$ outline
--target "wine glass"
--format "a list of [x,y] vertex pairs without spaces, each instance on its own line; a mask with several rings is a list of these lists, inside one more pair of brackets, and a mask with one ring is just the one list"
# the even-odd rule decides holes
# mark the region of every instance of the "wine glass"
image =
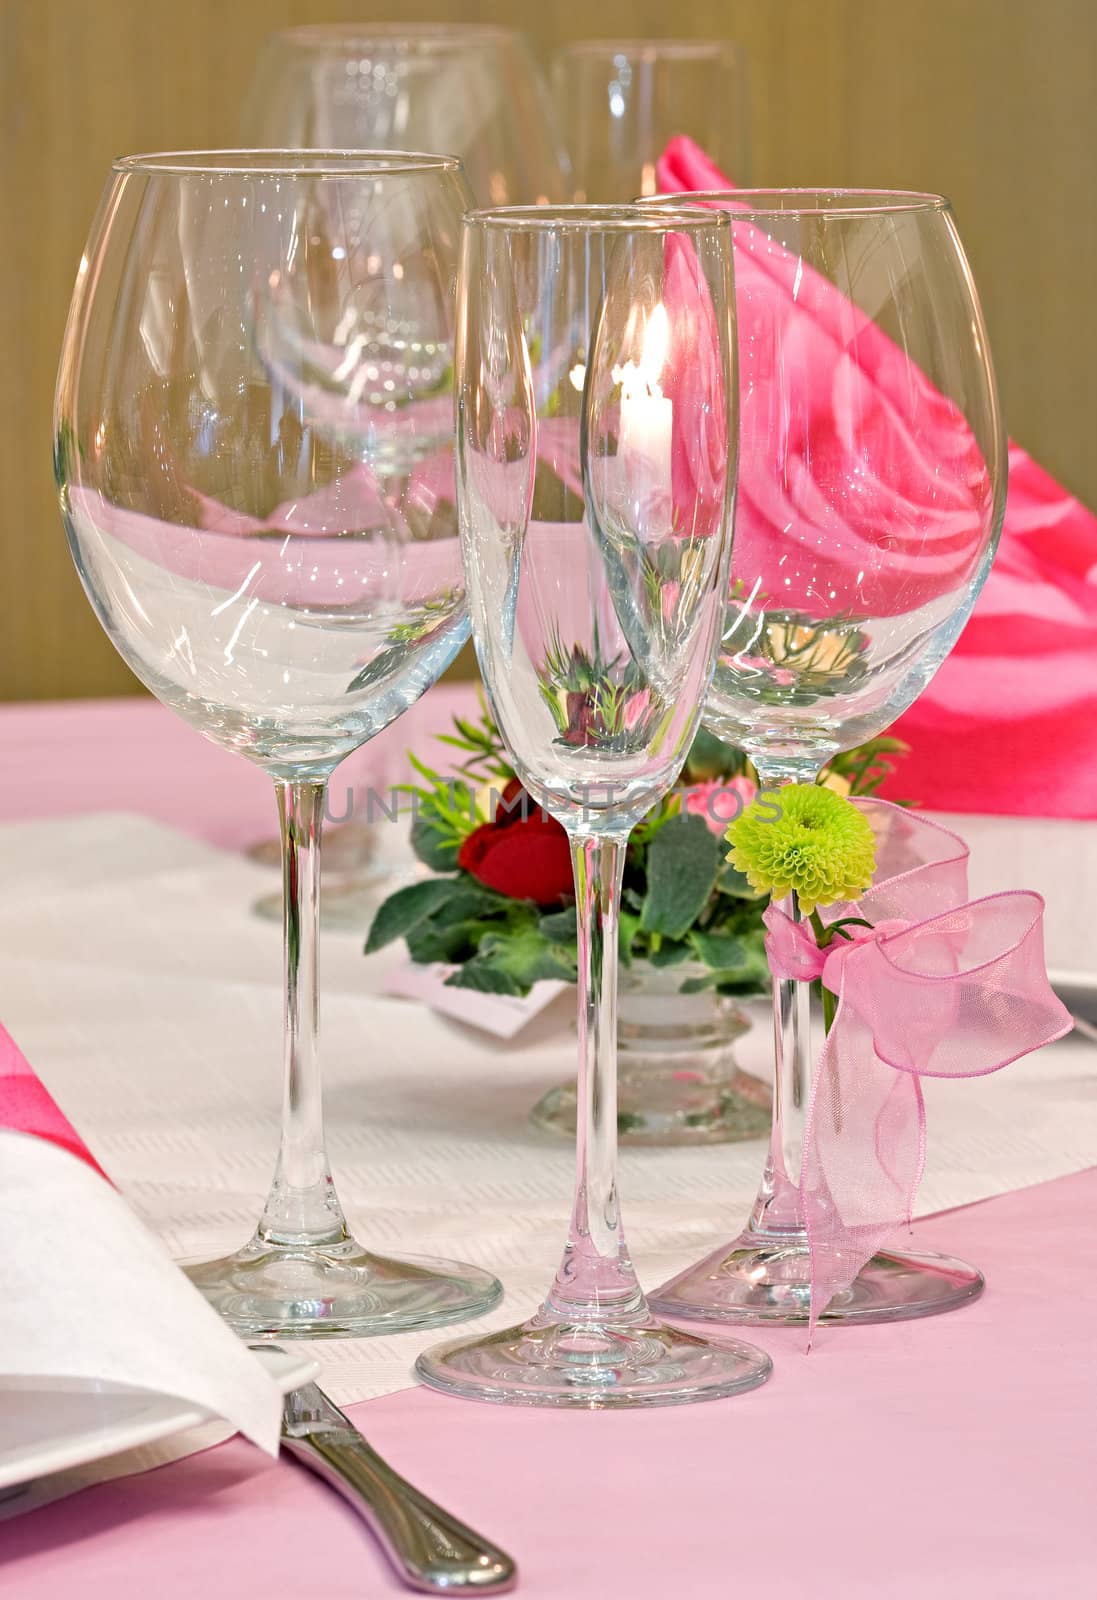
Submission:
[[191,1278],[241,1334],[362,1335],[468,1317],[491,1306],[502,1291],[490,1274],[451,1262],[393,1261],[369,1253],[349,1234],[325,1154],[317,1044],[317,934],[320,833],[326,782],[340,760],[400,715],[446,668],[468,633],[453,487],[452,362],[459,221],[469,199],[458,161],[433,156],[335,152],[214,151],[133,156],[116,162],[79,270],[60,362],[55,415],[56,472],[62,513],[79,574],[97,615],[126,662],[158,698],[210,738],[262,766],[275,782],[283,852],[285,983],[285,1080],[282,1137],[272,1188],[254,1237],[231,1257],[188,1267]]
[[551,80],[571,161],[574,197],[580,201],[627,202],[637,195],[654,195],[659,187],[655,167],[669,140],[686,134],[705,150],[708,157],[739,183],[750,181],[750,109],[748,67],[741,48],[723,40],[582,40],[566,44],[554,58]]
[[287,146],[425,150],[457,155],[480,204],[533,203],[566,198],[566,159],[556,129],[554,108],[528,44],[520,33],[483,24],[364,24],[305,25],[274,34],[264,45],[244,107],[242,136],[249,142]]
[[[913,702],[939,667],[963,628],[989,570],[1005,511],[1006,449],[989,347],[973,279],[950,207],[938,196],[904,192],[787,190],[691,195],[689,200],[732,212],[740,354],[740,473],[729,609],[704,720],[717,734],[747,751],[765,788],[813,780],[832,755],[878,735]],[[809,984],[774,978],[776,1081],[772,1138],[760,1192],[744,1233],[664,1286],[652,1299],[664,1314],[710,1321],[801,1322],[809,1316],[809,1254],[798,1195],[813,1058]],[[897,1251],[878,1254],[824,1313],[824,1321],[880,1322],[947,1311],[982,1291],[977,1270],[951,1258]],[[645,202],[654,215],[678,202]],[[799,918],[793,898],[783,908]]]
[[577,903],[579,1048],[577,1182],[570,1230],[558,1274],[540,1311],[524,1325],[439,1347],[420,1356],[416,1369],[429,1384],[455,1394],[504,1402],[595,1407],[678,1403],[737,1392],[765,1380],[769,1358],[745,1345],[710,1345],[656,1321],[647,1307],[626,1248],[618,1207],[616,1171],[616,966],[623,865],[630,829],[674,783],[690,747],[710,677],[725,600],[734,466],[734,368],[727,218],[699,208],[654,217],[632,208],[497,208],[465,220],[458,321],[458,496],[473,636],[493,716],[526,792],[561,822],[570,837]]
[[[479,24],[358,23],[300,26],[272,34],[263,45],[243,108],[241,134],[247,143],[288,147],[409,148],[457,155],[480,204],[566,199],[566,158],[557,132],[552,101],[524,36],[512,30]],[[365,932],[382,896],[392,890],[391,830],[360,816],[329,828],[322,916],[324,928]],[[262,917],[280,916],[279,896],[262,896],[252,908]],[[257,844],[252,853],[263,859],[278,847],[276,839]],[[349,870],[338,871],[331,850],[340,852]]]

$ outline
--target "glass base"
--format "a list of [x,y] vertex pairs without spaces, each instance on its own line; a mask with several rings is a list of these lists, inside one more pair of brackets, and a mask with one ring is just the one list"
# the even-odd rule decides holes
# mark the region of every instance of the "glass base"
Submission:
[[479,1315],[497,1303],[503,1291],[498,1280],[483,1270],[454,1261],[413,1257],[394,1259],[372,1255],[351,1238],[320,1246],[279,1246],[256,1239],[231,1256],[206,1261],[181,1263],[184,1272],[234,1330],[243,1336],[269,1335],[287,1338],[362,1337],[437,1326]]
[[448,1394],[497,1403],[599,1409],[685,1404],[734,1395],[762,1384],[771,1372],[771,1359],[762,1351],[738,1341],[708,1342],[670,1327],[643,1313],[630,1325],[561,1323],[542,1312],[525,1324],[435,1347],[418,1356],[416,1371],[427,1384]]
[[[808,1247],[800,1234],[789,1240],[746,1234],[669,1282],[649,1297],[654,1311],[677,1320],[743,1324],[807,1324],[809,1317]],[[982,1273],[955,1258],[929,1253],[890,1251],[874,1255],[848,1289],[835,1296],[819,1321],[826,1323],[863,1324],[911,1319],[946,1312],[976,1298],[984,1288]]]
[[[619,1058],[617,1135],[621,1144],[671,1146],[733,1142],[766,1137],[771,1127],[772,1101],[768,1088],[758,1079],[721,1061],[710,1067],[675,1065],[672,1056],[658,1064],[630,1070],[623,1055]],[[575,1140],[577,1089],[574,1082],[550,1090],[530,1112],[530,1121],[540,1129]]]

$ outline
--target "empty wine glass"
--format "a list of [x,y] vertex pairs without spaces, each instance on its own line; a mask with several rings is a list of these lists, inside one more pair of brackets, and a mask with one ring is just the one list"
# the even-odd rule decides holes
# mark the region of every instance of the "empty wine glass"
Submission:
[[[1005,510],[1006,450],[989,348],[972,276],[949,205],[938,196],[870,191],[740,191],[687,197],[732,214],[740,353],[740,471],[730,601],[705,720],[719,735],[749,752],[765,787],[812,781],[832,755],[878,735],[916,699],[955,643],[989,570]],[[652,1302],[667,1315],[716,1321],[807,1321],[810,1259],[798,1197],[803,1139],[813,1066],[809,984],[775,978],[776,1086],[772,1140],[761,1189],[745,1233],[660,1289]],[[825,1320],[870,1322],[925,1315],[953,1308],[982,1290],[978,1271],[950,1258],[896,1251],[878,1254],[824,1314]],[[656,216],[682,200],[645,203]]]
[[491,709],[525,790],[563,824],[571,840],[578,916],[579,1050],[577,1180],[571,1225],[559,1272],[540,1311],[524,1325],[430,1350],[416,1364],[425,1381],[452,1393],[496,1401],[594,1407],[678,1403],[729,1394],[764,1381],[770,1361],[760,1352],[739,1344],[710,1345],[658,1322],[649,1313],[627,1250],[618,1209],[616,1167],[616,972],[620,899],[626,843],[632,827],[674,783],[690,746],[708,684],[725,601],[734,465],[734,397],[729,234],[725,217],[699,209],[654,217],[628,207],[485,210],[465,219],[458,332],[458,467],[461,531],[474,639]]
[[570,158],[575,199],[599,202],[625,202],[657,192],[656,164],[670,140],[679,135],[689,135],[737,184],[750,181],[750,109],[748,68],[741,48],[724,40],[579,40],[565,45],[554,58],[551,81]]
[[320,833],[326,781],[340,760],[400,715],[446,668],[468,633],[454,503],[452,393],[455,286],[460,218],[469,198],[457,161],[432,156],[334,152],[225,151],[134,156],[115,163],[78,275],[60,362],[56,407],[56,471],[62,512],[78,571],[98,617],[128,664],[157,697],[210,738],[262,766],[275,780],[283,850],[285,977],[285,1083],[282,1137],[272,1189],[252,1241],[229,1258],[189,1267],[190,1277],[239,1332],[288,1335],[364,1334],[467,1317],[492,1305],[501,1289],[488,1273],[449,1262],[393,1261],[369,1253],[349,1235],[325,1154],[317,1048],[317,931]]
[[362,24],[305,25],[275,34],[264,45],[244,107],[242,135],[246,141],[279,146],[425,150],[458,156],[480,204],[533,203],[566,198],[566,158],[557,132],[553,105],[529,46],[519,32],[478,24]]
[[[481,24],[368,23],[304,25],[272,34],[263,45],[243,108],[241,134],[245,142],[282,147],[413,149],[456,155],[480,204],[526,203],[567,198],[566,162],[546,85],[524,36],[512,30]],[[328,828],[322,920],[325,928],[365,932],[381,898],[392,889],[392,829],[360,817]],[[280,916],[278,896],[262,896],[252,908],[263,917]],[[278,845],[273,839],[255,847],[261,858]],[[331,851],[337,851],[349,864],[346,873],[338,868]]]

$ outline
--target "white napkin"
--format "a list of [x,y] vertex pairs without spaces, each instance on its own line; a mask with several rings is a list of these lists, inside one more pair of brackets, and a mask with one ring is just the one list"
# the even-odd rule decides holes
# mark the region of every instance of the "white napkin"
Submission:
[[123,1389],[168,1395],[228,1422],[270,1455],[277,1455],[282,1400],[276,1384],[173,1263],[160,1243],[137,1218],[120,1195],[83,1161],[47,1140],[0,1128],[0,1390],[47,1383],[60,1387],[111,1384]]

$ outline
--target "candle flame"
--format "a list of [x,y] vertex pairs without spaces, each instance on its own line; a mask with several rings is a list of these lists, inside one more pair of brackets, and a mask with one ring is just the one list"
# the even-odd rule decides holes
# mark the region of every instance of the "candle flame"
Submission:
[[630,360],[612,369],[613,381],[621,385],[623,396],[647,395],[662,396],[660,381],[667,357],[670,337],[669,321],[664,305],[660,302],[654,306],[649,316],[643,317],[639,361]]
[[645,326],[640,364],[640,370],[649,386],[653,388],[657,387],[666,361],[669,347],[669,322],[664,305],[660,301],[654,308]]

